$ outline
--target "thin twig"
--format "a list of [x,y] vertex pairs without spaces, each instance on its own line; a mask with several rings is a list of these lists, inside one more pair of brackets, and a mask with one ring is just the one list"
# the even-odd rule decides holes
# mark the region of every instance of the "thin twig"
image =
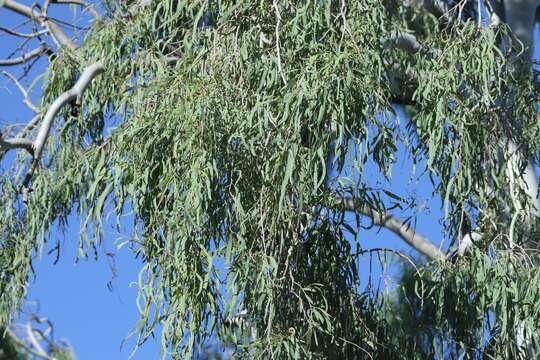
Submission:
[[23,95],[24,99],[23,98],[23,103],[27,105],[34,113],[39,113],[39,109],[35,106],[31,100],[27,91],[13,75],[5,71],[3,71],[4,76],[8,77],[9,79],[13,81]]
[[19,138],[23,138],[27,136],[29,132],[33,130],[39,122],[41,118],[39,114],[35,116],[34,116],[28,124],[18,133],[16,137]]
[[2,27],[0,27],[0,31],[4,32],[11,35],[23,38],[29,39],[43,35],[47,34],[48,32],[47,30],[43,30],[35,32],[29,33],[24,33],[18,32],[8,28]]
[[411,258],[399,251],[393,249],[387,248],[371,248],[369,249],[360,250],[355,254],[357,255],[366,254],[364,253],[381,252],[389,252],[399,256],[411,264],[411,266],[416,270],[417,274],[419,270],[418,268]]

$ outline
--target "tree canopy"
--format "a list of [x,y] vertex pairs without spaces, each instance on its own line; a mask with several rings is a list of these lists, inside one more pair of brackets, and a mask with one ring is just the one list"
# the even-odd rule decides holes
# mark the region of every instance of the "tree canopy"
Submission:
[[[126,215],[134,229],[125,245],[145,261],[138,280],[140,320],[137,326],[140,344],[160,327],[163,349],[174,358],[194,356],[212,338],[239,355],[257,358],[529,358],[540,351],[540,275],[537,270],[538,183],[534,172],[539,160],[538,82],[529,58],[535,7],[533,0],[519,5],[531,19],[526,33],[512,23],[518,1],[415,1],[359,0],[103,1],[82,41],[75,41],[47,14],[49,3],[31,8],[12,0],[2,0],[0,6],[32,19],[46,33],[34,52],[2,61],[0,65],[23,64],[37,56],[49,56],[36,117],[24,127],[2,132],[0,145],[5,153],[0,181],[0,327],[10,324],[24,300],[34,257],[46,246],[55,228],[69,225],[68,217],[75,212],[81,220],[80,256],[89,256],[102,240],[107,217],[122,227]],[[388,227],[420,253],[404,270],[400,283],[390,295],[361,286],[357,258],[370,249],[362,247],[365,226]],[[448,243],[443,249],[415,231],[414,222],[400,219],[400,210],[417,204],[394,191],[390,176],[398,154],[411,157],[433,186],[433,196],[443,200],[441,223]],[[398,120],[395,106],[405,106],[408,117]],[[373,177],[385,179],[382,186],[373,186]],[[345,220],[346,214],[354,214],[355,223]]]

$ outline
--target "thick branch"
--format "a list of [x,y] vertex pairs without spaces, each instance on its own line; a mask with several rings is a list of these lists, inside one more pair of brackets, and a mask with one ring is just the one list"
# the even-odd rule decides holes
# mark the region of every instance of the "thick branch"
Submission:
[[31,19],[35,19],[39,20],[44,27],[49,30],[50,33],[57,42],[63,46],[73,49],[76,47],[75,45],[66,33],[56,24],[32,8],[13,0],[5,0],[3,5],[5,8],[27,17]]
[[42,43],[39,47],[32,50],[26,53],[19,57],[11,59],[0,60],[0,66],[9,66],[18,65],[26,62],[45,53],[49,52],[49,47],[45,44]]
[[105,70],[104,63],[102,60],[89,66],[84,70],[79,79],[73,87],[62,94],[54,101],[44,116],[43,121],[36,138],[34,142],[34,165],[31,171],[33,173],[41,156],[53,122],[55,118],[63,107],[74,100],[79,104],[80,104],[82,96],[84,92],[95,77]]
[[363,215],[371,218],[374,224],[379,226],[384,227],[393,232],[418,251],[427,256],[433,260],[445,258],[445,254],[428,239],[415,231],[409,226],[401,220],[390,214],[375,210],[355,199],[343,197],[337,199],[341,202],[341,206],[347,211],[357,212]]
[[4,139],[0,137],[0,151],[5,151],[15,149],[23,149],[27,150],[32,155],[34,151],[33,146],[33,142],[29,140],[22,138]]

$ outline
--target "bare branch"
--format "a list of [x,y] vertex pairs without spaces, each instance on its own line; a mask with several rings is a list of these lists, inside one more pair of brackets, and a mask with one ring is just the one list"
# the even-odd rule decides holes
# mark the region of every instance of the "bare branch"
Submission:
[[27,150],[32,156],[34,152],[33,143],[33,142],[27,139],[21,138],[6,139],[0,138],[0,151],[5,151],[15,149],[22,149]]
[[34,58],[42,55],[42,54],[50,52],[50,49],[47,44],[42,43],[39,47],[32,50],[26,53],[19,57],[11,59],[0,60],[0,66],[12,66],[21,64],[26,62]]
[[31,33],[24,33],[18,32],[8,28],[2,27],[0,27],[0,31],[4,32],[11,35],[23,38],[30,39],[49,33],[47,32],[49,31],[45,30],[38,31]]
[[49,135],[52,124],[59,111],[67,104],[74,100],[79,104],[80,104],[84,92],[95,77],[105,70],[104,63],[103,61],[99,61],[90,65],[84,70],[79,79],[73,87],[62,94],[54,101],[46,113],[34,143],[34,164],[30,173],[30,177],[33,174],[42,154],[44,146]]
[[[105,70],[104,61],[99,61],[90,65],[84,70],[79,79],[72,88],[60,95],[52,104],[46,113],[36,138],[33,143],[27,140],[21,138],[17,138],[4,141],[6,149],[18,148],[16,147],[28,149],[29,145],[33,156],[33,164],[26,175],[20,190],[24,203],[28,202],[29,193],[31,192],[30,183],[39,163],[44,147],[49,135],[54,119],[65,105],[75,101],[77,105],[80,105],[84,92],[95,77]],[[33,128],[39,119],[34,118],[31,122],[22,132],[26,131],[31,125]]]
[[3,70],[3,74],[15,83],[15,84],[23,95],[24,98],[23,101],[34,113],[39,113],[39,109],[34,105],[30,99],[29,95],[27,91],[13,75]]
[[363,254],[376,252],[377,253],[382,252],[386,252],[394,254],[405,260],[407,262],[414,268],[417,273],[419,272],[418,268],[414,262],[410,257],[399,251],[393,249],[385,248],[372,248],[370,249],[366,249],[360,250],[356,253],[359,254]]
[[4,0],[4,7],[19,14],[27,17],[31,19],[37,19],[49,32],[53,38],[61,45],[73,49],[76,47],[75,45],[68,35],[55,23],[49,19],[41,13],[32,8],[18,2],[14,0]]
[[445,258],[445,254],[428,239],[418,233],[400,219],[390,214],[375,210],[355,199],[343,197],[336,197],[345,211],[357,212],[363,215],[371,218],[374,224],[379,226],[384,227],[393,232],[418,251],[427,256],[433,260]]

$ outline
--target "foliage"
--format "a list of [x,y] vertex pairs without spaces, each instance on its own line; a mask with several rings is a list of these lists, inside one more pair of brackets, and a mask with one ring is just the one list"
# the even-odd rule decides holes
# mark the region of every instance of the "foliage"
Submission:
[[[65,110],[48,142],[47,156],[32,182],[32,191],[28,204],[22,204],[17,189],[25,173],[10,172],[3,177],[0,252],[0,323],[8,323],[23,297],[31,270],[31,255],[43,248],[53,227],[65,225],[72,211],[83,219],[80,252],[84,256],[102,241],[103,219],[113,213],[120,227],[122,215],[132,214],[134,232],[128,244],[145,263],[139,276],[140,343],[162,325],[163,348],[179,358],[191,356],[214,334],[240,354],[261,358],[407,358],[445,352],[451,357],[464,352],[473,357],[489,347],[483,341],[493,335],[497,355],[515,355],[515,328],[521,319],[534,335],[539,314],[534,300],[540,289],[537,276],[509,250],[499,251],[493,259],[483,255],[491,245],[527,244],[534,240],[535,220],[530,220],[525,189],[511,185],[518,174],[507,170],[512,155],[504,152],[504,138],[515,139],[530,154],[538,154],[537,90],[529,72],[509,63],[515,49],[500,47],[499,39],[508,35],[506,27],[478,27],[474,21],[441,23],[422,8],[380,0],[337,1],[291,0],[276,2],[248,0],[224,1],[156,1],[134,15],[128,11],[133,2],[107,1],[107,17],[92,28],[78,50],[64,49],[53,59],[47,73],[42,104],[44,109],[75,82],[85,66],[103,58],[107,68],[86,91],[79,114]],[[374,209],[384,209],[394,202],[407,206],[391,188],[372,189],[365,168],[372,161],[383,177],[389,177],[400,146],[426,169],[433,181],[435,194],[443,199],[445,208],[444,226],[449,239],[458,239],[465,216],[484,234],[476,253],[454,264],[444,261],[430,263],[405,282],[401,299],[394,301],[362,292],[356,260],[361,246],[355,235],[362,230],[348,227],[335,195],[352,195]],[[417,38],[431,49],[412,55],[381,40],[396,31],[416,31]],[[414,114],[408,132],[396,123],[392,103],[397,92],[409,95],[414,102]],[[239,336],[225,322],[245,310],[249,315],[249,329]],[[197,26],[212,10],[215,26]],[[13,167],[25,169],[23,156]],[[420,334],[410,326],[423,324]]]
[[[447,264],[436,269],[422,268],[418,273],[407,269],[397,292],[398,298],[389,303],[389,312],[393,318],[389,322],[389,328],[399,331],[397,338],[412,345],[401,349],[410,352],[405,358],[451,358],[463,354],[470,358],[486,359],[533,358],[538,355],[538,344],[540,331],[537,321],[540,309],[536,303],[539,295],[538,274],[525,253],[491,249],[490,256],[478,251],[454,264]],[[530,336],[530,343],[515,341]],[[439,304],[445,304],[444,308]]]

